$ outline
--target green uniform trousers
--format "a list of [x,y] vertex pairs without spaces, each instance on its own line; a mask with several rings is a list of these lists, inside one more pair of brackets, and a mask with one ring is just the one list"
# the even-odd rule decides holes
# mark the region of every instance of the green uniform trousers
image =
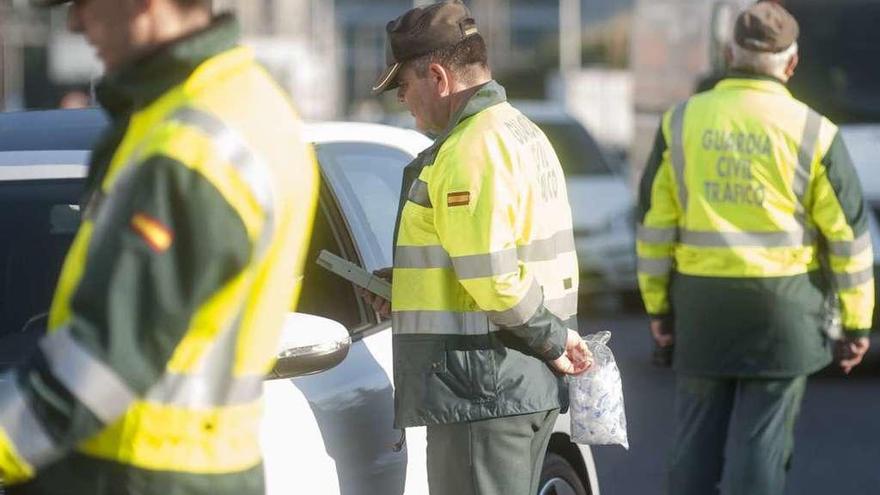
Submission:
[[706,495],[722,493],[726,495],[780,495],[784,492],[785,478],[793,448],[793,432],[806,384],[806,376],[783,379],[718,378],[678,374],[676,381],[675,410],[675,437],[669,463],[668,495]]
[[430,495],[534,495],[537,491],[543,462],[559,409],[535,413],[467,422],[427,426],[427,468]]

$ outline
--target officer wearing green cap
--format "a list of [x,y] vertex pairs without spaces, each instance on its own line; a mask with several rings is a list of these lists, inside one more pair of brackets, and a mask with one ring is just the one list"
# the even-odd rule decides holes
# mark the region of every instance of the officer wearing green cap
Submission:
[[[872,246],[859,181],[837,126],[791,96],[785,86],[798,63],[798,23],[780,3],[765,1],[754,4],[738,15],[727,57],[731,72],[710,91],[698,94],[665,113],[641,183],[637,245],[639,281],[653,336],[659,346],[675,346],[675,438],[669,463],[668,493],[672,495],[702,495],[720,492],[725,494],[776,495],[783,493],[792,454],[794,428],[808,375],[830,364],[835,346],[838,365],[847,373],[860,362],[868,348],[874,298]],[[836,343],[826,335],[829,305],[836,299],[840,307],[843,335]]]
[[[212,16],[208,0],[73,0],[68,15],[69,29],[84,35],[106,67],[106,75],[97,87],[97,97],[111,119],[108,131],[92,153],[82,223],[64,263],[50,311],[48,333],[25,364],[0,376],[0,474],[8,494],[256,495],[264,493],[259,431],[263,379],[273,365],[283,318],[295,299],[317,197],[318,175],[313,153],[301,138],[301,123],[284,94],[255,60],[251,50],[240,45],[237,23],[230,15]],[[40,6],[66,2],[39,0]]]
[[[387,25],[387,67],[372,89],[377,93],[396,88],[398,99],[410,109],[419,128],[437,139],[405,169],[395,243],[391,309],[393,334],[396,426],[404,427],[427,425],[427,468],[431,495],[532,495],[536,492],[544,456],[560,408],[566,406],[567,393],[561,376],[583,372],[590,366],[589,352],[576,331],[578,271],[564,177],[558,160],[544,133],[506,101],[504,88],[491,78],[485,44],[469,11],[460,1],[448,1],[412,9]],[[378,311],[387,311],[387,302],[373,301]]]

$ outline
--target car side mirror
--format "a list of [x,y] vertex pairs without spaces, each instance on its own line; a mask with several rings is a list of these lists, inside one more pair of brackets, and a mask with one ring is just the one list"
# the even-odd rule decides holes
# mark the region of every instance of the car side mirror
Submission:
[[266,379],[280,379],[297,377],[321,372],[330,369],[342,362],[347,355],[351,344],[349,334],[343,325],[330,319],[303,313],[288,313],[285,318],[276,364]]

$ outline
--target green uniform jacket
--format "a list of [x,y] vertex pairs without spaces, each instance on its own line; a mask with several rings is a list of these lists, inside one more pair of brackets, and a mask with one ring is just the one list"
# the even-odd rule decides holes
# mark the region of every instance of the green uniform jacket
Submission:
[[396,234],[392,304],[396,422],[399,427],[451,423],[543,411],[567,405],[567,389],[546,362],[563,354],[567,328],[576,329],[577,283],[578,270],[565,183],[557,157],[542,131],[506,102],[504,89],[493,80],[480,88],[453,119],[447,131],[405,169]]
[[283,319],[292,306],[317,197],[317,169],[314,156],[302,138],[302,125],[285,94],[239,41],[236,20],[222,15],[205,29],[169,44],[107,76],[97,90],[113,124],[91,157],[83,221],[65,262],[49,315],[49,333],[40,341],[40,349],[26,364],[0,378],[0,469],[7,484],[8,493],[168,494],[256,494],[264,492],[259,431],[262,408],[262,383],[275,358]]
[[813,372],[830,363],[829,341],[824,331],[829,303],[835,295],[840,300],[844,330],[853,337],[868,334],[873,306],[872,253],[860,183],[836,126],[793,98],[780,81],[737,73],[665,114],[642,179],[639,196],[640,221],[638,238],[639,280],[649,315],[673,319],[676,335],[675,370],[692,374],[751,377],[789,377]]

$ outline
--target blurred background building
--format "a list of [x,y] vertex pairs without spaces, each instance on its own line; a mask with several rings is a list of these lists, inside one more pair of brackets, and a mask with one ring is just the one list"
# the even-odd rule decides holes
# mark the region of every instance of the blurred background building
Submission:
[[[377,101],[368,91],[384,62],[384,24],[410,7],[426,1],[413,0],[214,0],[215,11],[231,10],[238,14],[248,43],[255,47],[259,57],[295,98],[302,113],[313,119],[341,118],[354,115],[368,118],[393,106],[393,98]],[[551,77],[562,69],[577,70],[583,64],[626,69],[628,57],[628,25],[633,0],[474,0],[468,1],[489,43],[493,66],[514,98],[545,98],[549,92],[565,92],[566,85]],[[29,8],[27,0],[0,0],[0,38],[2,42],[3,86],[0,95],[4,109],[57,107],[65,94],[73,90],[87,91],[100,76],[102,69],[82,37],[66,33],[66,8],[41,11]]]
[[[607,151],[628,159],[631,182],[635,180],[649,148],[661,111],[692,93],[700,80],[724,72],[722,52],[738,10],[753,0],[466,0],[488,42],[492,67],[512,99],[553,103],[584,125]],[[371,85],[384,64],[384,28],[387,22],[412,6],[431,2],[420,0],[212,0],[216,11],[235,11],[241,20],[246,42],[292,96],[304,117],[314,120],[347,119],[407,123],[399,117],[403,109],[392,94],[377,98],[370,94]],[[880,47],[876,26],[880,19],[880,0],[788,0],[784,3],[802,23],[801,66],[791,86],[795,94],[838,121],[872,121],[880,115],[880,98],[876,89],[880,71],[874,63]],[[0,0],[0,107],[7,110],[89,104],[92,86],[101,77],[102,67],[82,37],[66,31],[66,9],[38,10],[28,7],[28,0]]]

